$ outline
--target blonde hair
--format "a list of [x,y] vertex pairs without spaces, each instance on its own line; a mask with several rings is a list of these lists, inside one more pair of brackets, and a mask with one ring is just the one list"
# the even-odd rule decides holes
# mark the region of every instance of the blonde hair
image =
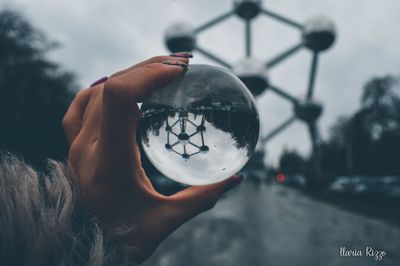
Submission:
[[[94,218],[80,203],[79,194],[71,178],[65,163],[49,160],[46,173],[38,172],[32,167],[15,156],[10,154],[0,154],[0,265],[105,265],[132,265],[127,258],[127,253],[122,252],[123,248],[113,244],[112,237],[107,237]],[[121,230],[114,230],[117,234],[121,234]]]

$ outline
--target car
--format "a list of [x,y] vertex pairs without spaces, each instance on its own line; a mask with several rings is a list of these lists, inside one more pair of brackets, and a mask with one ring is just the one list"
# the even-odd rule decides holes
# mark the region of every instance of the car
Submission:
[[287,178],[287,184],[293,186],[303,188],[306,186],[306,178],[302,175],[299,174],[295,175],[287,175],[286,180]]
[[355,186],[354,189],[354,194],[363,195],[383,195],[385,192],[385,187],[382,178],[378,177],[368,177],[370,178],[365,178],[358,181]]
[[384,186],[386,191],[386,196],[394,198],[400,198],[400,176],[388,176],[383,179]]
[[335,181],[331,184],[330,189],[331,191],[341,193],[353,193],[358,182],[359,183],[360,182],[360,178],[359,177],[349,176],[340,176],[335,179]]

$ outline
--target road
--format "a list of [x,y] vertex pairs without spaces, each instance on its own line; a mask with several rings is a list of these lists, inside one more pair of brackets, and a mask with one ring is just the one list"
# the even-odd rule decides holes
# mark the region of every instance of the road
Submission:
[[[384,222],[349,212],[305,196],[301,192],[278,185],[260,186],[244,182],[240,187],[231,192],[219,202],[213,210],[200,215],[174,232],[159,248],[153,257],[146,262],[146,266],[154,265],[161,266],[225,266],[262,266],[266,265],[281,266],[339,266],[400,265],[400,228],[388,224]],[[339,255],[340,247],[362,250],[364,256],[356,257],[345,257]],[[365,254],[366,246],[387,253],[380,262]]]

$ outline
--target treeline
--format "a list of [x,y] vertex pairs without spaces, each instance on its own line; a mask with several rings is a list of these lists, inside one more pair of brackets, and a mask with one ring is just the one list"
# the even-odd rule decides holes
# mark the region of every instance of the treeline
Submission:
[[321,179],[329,181],[335,176],[346,175],[380,176],[395,175],[400,175],[400,81],[399,77],[389,75],[373,78],[365,84],[359,108],[354,114],[339,118],[331,128],[329,138],[321,143],[316,154],[309,158],[303,158],[295,151],[285,151],[280,159],[279,169],[290,174],[301,173],[316,176]]
[[46,53],[56,45],[48,40],[45,35],[31,25],[28,20],[14,10],[5,9],[0,11],[0,150],[15,153],[23,156],[27,161],[41,168],[46,164],[46,158],[65,159],[68,148],[61,125],[62,118],[73,96],[72,88],[76,88],[74,77],[71,73],[63,70],[55,63],[46,58]]
[[[58,45],[49,40],[40,30],[36,28],[17,10],[8,8],[0,10],[0,153],[10,152],[23,158],[37,168],[46,169],[48,158],[65,161],[68,153],[68,145],[63,130],[61,122],[68,107],[79,87],[72,72],[63,70],[61,66],[47,58],[47,53]],[[149,172],[155,172],[154,168],[143,155],[143,167]]]

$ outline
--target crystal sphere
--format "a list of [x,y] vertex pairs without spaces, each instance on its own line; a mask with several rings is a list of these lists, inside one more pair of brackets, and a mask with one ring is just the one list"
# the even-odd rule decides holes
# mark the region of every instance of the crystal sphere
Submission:
[[187,70],[171,84],[164,88],[157,89],[141,106],[143,116],[140,122],[140,139],[144,150],[151,163],[164,175],[178,182],[190,185],[204,185],[219,182],[238,172],[244,166],[251,156],[257,143],[259,134],[259,117],[254,98],[240,79],[229,71],[219,67],[204,65],[190,65]]

